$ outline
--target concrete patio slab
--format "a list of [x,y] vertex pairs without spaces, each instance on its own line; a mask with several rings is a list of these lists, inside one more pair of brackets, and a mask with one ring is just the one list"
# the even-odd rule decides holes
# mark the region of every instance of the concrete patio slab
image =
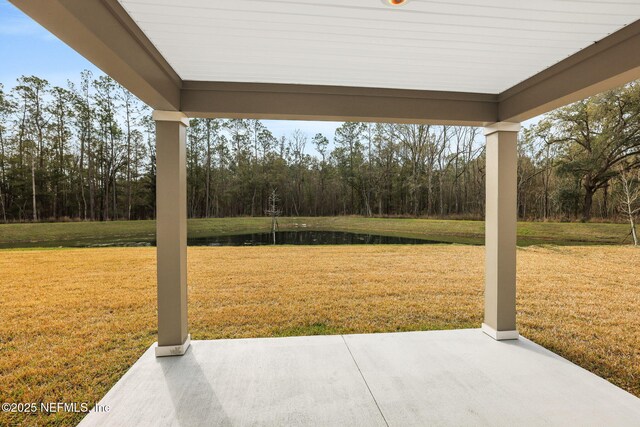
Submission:
[[99,403],[111,407],[109,413],[91,413],[82,421],[81,426],[127,425],[146,426],[238,426],[255,425],[276,426],[305,425],[331,426],[480,425],[584,425],[637,426],[640,419],[639,399],[526,339],[496,342],[477,329],[465,330],[334,336],[195,341],[182,357],[156,358],[151,347]]
[[100,402],[111,407],[110,413],[92,413],[83,420],[82,426],[156,426],[317,425],[385,426],[384,422],[341,336],[319,336],[267,339],[251,339],[195,341],[183,356],[156,358],[151,347]]
[[345,339],[389,425],[398,426],[470,425],[501,426],[640,426],[640,399],[523,337],[517,340],[495,341],[476,330],[462,330],[356,335],[347,335]]

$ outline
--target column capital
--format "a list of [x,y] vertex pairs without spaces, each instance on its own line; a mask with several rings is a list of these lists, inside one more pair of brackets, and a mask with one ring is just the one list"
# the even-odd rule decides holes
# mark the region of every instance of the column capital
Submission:
[[154,121],[179,122],[183,124],[184,126],[189,127],[189,120],[187,116],[183,112],[179,111],[172,111],[154,110],[152,116]]
[[491,124],[484,126],[484,135],[487,136],[496,132],[519,132],[521,128],[521,124],[513,122],[498,122]]

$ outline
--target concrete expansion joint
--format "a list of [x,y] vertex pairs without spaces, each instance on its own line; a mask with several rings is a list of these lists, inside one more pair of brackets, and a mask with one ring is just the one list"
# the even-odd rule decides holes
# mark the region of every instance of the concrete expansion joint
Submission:
[[359,365],[348,344],[344,335],[341,335],[341,337],[362,379],[382,418],[386,426],[389,427],[389,424],[383,412],[366,379]]

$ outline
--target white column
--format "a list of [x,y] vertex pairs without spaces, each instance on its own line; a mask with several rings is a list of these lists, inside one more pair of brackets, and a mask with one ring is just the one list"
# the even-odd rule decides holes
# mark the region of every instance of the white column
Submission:
[[484,128],[486,139],[486,205],[485,228],[485,310],[482,330],[496,340],[517,339],[518,335],[516,328],[516,238],[517,216],[517,136],[521,124],[500,122]]
[[189,120],[183,113],[175,111],[154,111],[153,118],[156,123],[156,197],[157,285],[158,311],[158,341],[155,351],[156,356],[164,356],[181,355],[185,353],[190,344],[187,319],[187,241],[186,168],[186,129]]

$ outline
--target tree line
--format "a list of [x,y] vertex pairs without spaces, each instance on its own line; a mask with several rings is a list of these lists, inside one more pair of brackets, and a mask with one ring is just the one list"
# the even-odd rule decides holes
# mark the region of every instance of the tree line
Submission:
[[[414,216],[482,218],[484,211],[485,151],[481,130],[472,127],[344,122],[333,135],[306,135],[298,129],[277,139],[261,120],[192,119],[187,135],[188,213],[192,217],[261,216],[269,209],[269,197],[275,189],[283,216],[363,215],[368,216]],[[155,217],[155,153],[154,126],[149,108],[108,76],[95,76],[85,70],[77,82],[69,82],[63,89],[35,76],[22,77],[8,91],[0,84],[0,220],[5,222],[79,219],[84,220],[146,219]],[[521,132],[518,147],[518,214],[521,219],[589,220],[593,217],[615,219],[623,212],[625,187],[635,191],[640,163],[640,84],[634,83],[551,112]]]

